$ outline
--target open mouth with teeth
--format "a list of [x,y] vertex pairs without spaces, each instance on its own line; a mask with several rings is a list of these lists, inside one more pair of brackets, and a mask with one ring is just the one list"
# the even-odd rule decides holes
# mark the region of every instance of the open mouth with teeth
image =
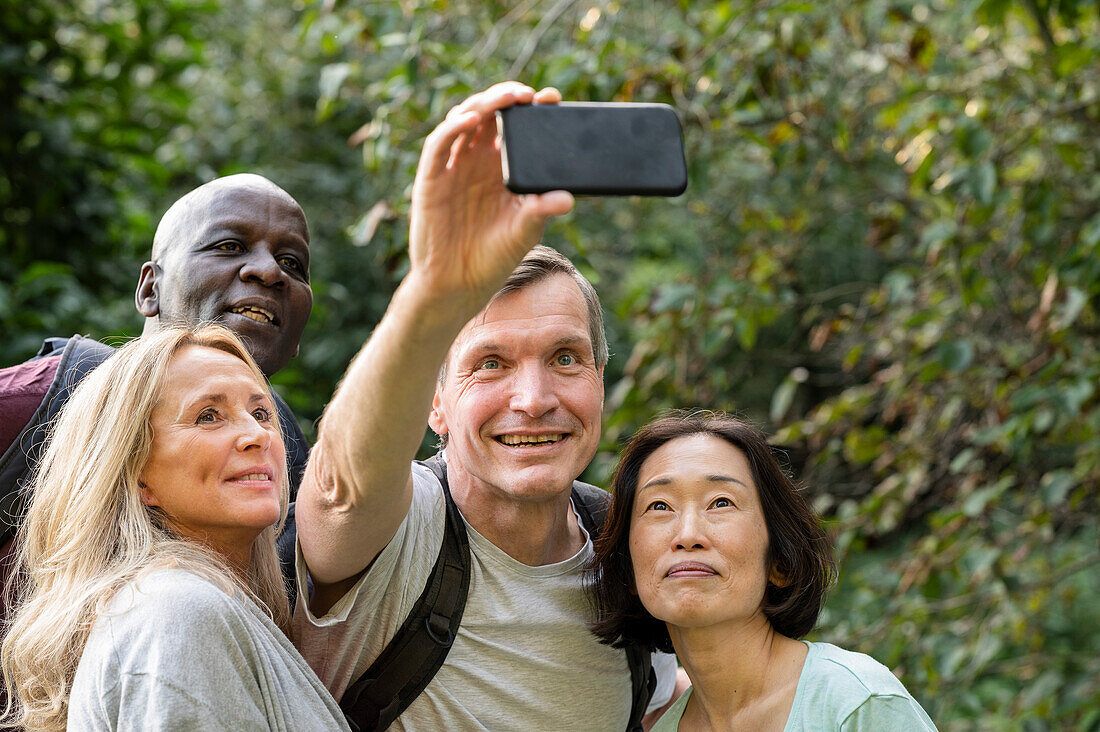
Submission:
[[562,440],[565,435],[560,433],[554,434],[528,435],[509,434],[499,435],[494,438],[502,444],[513,447],[530,447],[556,443]]
[[245,317],[260,323],[277,325],[278,324],[273,313],[257,306],[246,305],[230,308],[229,312]]

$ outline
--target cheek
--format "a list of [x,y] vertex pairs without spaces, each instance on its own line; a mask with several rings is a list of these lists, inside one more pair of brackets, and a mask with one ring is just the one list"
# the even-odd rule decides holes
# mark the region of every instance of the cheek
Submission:
[[633,570],[634,590],[644,601],[650,588],[655,582],[654,569],[657,558],[652,548],[654,538],[649,531],[632,529],[629,536],[629,557]]

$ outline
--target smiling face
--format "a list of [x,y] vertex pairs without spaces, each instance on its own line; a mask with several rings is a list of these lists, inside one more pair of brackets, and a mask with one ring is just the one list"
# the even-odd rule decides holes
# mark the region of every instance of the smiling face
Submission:
[[280,519],[285,455],[280,435],[274,421],[275,407],[245,362],[221,350],[200,346],[186,346],[177,352],[168,366],[165,386],[150,418],[153,434],[151,454],[140,476],[144,504],[159,507],[179,534],[207,542],[228,556],[247,556],[252,543],[262,530]]
[[166,213],[157,232],[155,250],[157,262],[144,265],[137,295],[138,308],[145,316],[186,322],[213,321],[223,323],[241,337],[263,372],[269,377],[283,367],[296,352],[312,306],[312,293],[309,283],[309,233],[303,212],[294,200],[274,184],[258,176],[242,175],[216,180],[185,196]]
[[651,453],[642,464],[631,515],[629,545],[637,592],[642,604],[652,615],[674,627],[704,627],[727,622],[767,623],[762,611],[765,589],[769,578],[767,525],[749,464],[743,452],[725,440],[706,432],[672,439]]
[[598,445],[603,395],[602,368],[596,365],[588,324],[586,304],[578,287],[568,275],[557,274],[497,298],[461,331],[448,356],[445,379],[437,389],[429,424],[437,434],[446,435],[448,463],[457,489],[509,497],[514,500],[544,500],[564,494],[590,461]]

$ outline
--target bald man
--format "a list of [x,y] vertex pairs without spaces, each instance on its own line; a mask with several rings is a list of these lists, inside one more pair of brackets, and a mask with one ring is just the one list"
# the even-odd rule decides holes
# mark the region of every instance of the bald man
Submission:
[[[155,331],[162,323],[210,321],[221,322],[240,336],[264,373],[270,378],[294,356],[313,304],[309,279],[309,232],[303,210],[287,192],[260,175],[242,174],[216,179],[186,194],[169,208],[156,229],[151,260],[142,265],[135,297],[137,310],[146,318],[143,332]],[[27,478],[40,452],[46,425],[82,377],[110,354],[110,348],[75,335],[72,339],[49,339],[34,360],[0,371],[0,519],[4,544],[0,552],[0,575],[21,513],[18,488]],[[276,395],[290,470],[293,499],[310,449],[289,407]],[[293,546],[292,533],[280,540]]]
[[161,322],[220,321],[244,339],[262,371],[269,377],[281,369],[295,354],[312,306],[312,293],[309,282],[309,234],[304,214],[293,198],[272,182],[258,175],[242,174],[214,180],[185,195],[166,211],[154,237],[152,260],[143,264],[136,293],[136,309],[146,317],[144,332],[155,331]]

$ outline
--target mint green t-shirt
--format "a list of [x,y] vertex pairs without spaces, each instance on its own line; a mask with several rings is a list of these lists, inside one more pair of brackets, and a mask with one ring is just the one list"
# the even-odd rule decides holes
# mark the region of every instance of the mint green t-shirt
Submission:
[[[809,649],[798,683],[790,714],[783,732],[828,732],[833,729],[842,732],[935,732],[936,727],[925,712],[887,668],[867,655],[845,650],[830,644],[805,642]],[[653,727],[651,732],[676,732],[691,694],[690,687]]]

